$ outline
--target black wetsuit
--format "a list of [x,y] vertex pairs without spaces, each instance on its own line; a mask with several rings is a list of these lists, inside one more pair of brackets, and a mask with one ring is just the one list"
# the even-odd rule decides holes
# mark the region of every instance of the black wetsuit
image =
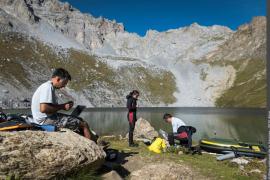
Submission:
[[129,95],[125,98],[127,98],[127,104],[128,112],[127,116],[129,124],[129,144],[134,144],[133,139],[133,133],[135,128],[135,124],[137,120],[136,114],[137,108],[137,99],[134,98],[130,95]]

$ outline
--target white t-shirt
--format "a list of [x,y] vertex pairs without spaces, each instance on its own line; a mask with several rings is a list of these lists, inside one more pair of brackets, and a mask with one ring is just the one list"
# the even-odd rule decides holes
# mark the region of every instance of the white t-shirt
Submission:
[[172,125],[173,133],[177,133],[177,129],[182,126],[186,126],[186,125],[181,119],[174,117],[172,117]]
[[40,103],[46,103],[57,104],[57,98],[55,94],[55,89],[53,86],[51,81],[47,81],[38,87],[33,96],[32,99],[31,109],[33,117],[33,123],[42,124],[45,118],[51,115],[52,114],[48,114],[40,112]]

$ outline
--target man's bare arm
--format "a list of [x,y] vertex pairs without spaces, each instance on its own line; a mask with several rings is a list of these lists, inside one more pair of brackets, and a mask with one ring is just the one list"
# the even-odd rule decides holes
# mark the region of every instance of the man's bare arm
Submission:
[[40,112],[49,114],[53,114],[60,110],[66,110],[65,108],[65,104],[58,104],[60,105],[56,104],[42,103],[40,105]]

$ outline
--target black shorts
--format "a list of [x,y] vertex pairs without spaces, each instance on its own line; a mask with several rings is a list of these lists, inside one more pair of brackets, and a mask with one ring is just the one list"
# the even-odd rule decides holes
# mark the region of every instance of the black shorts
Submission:
[[57,113],[51,116],[46,118],[43,124],[45,125],[46,124],[54,125],[58,128],[66,128],[70,129],[74,131],[80,131],[80,124],[83,120],[81,118],[60,113]]

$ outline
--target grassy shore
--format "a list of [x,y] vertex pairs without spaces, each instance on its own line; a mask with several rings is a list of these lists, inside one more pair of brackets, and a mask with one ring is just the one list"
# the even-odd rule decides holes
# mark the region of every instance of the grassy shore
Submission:
[[[148,150],[146,145],[142,143],[139,143],[139,147],[130,148],[128,145],[126,140],[120,140],[116,138],[106,138],[105,140],[110,142],[111,144],[110,148],[119,150],[120,154],[124,155],[125,157],[132,156],[132,158],[125,158],[124,163],[113,162],[112,164],[111,170],[114,170],[120,174],[124,179],[129,179],[131,174],[125,174],[122,172],[130,172],[150,163],[157,163],[172,162],[186,166],[190,168],[196,175],[200,179],[218,179],[231,180],[235,179],[240,180],[251,180],[264,179],[264,175],[266,174],[266,164],[263,160],[254,158],[248,159],[249,163],[240,168],[238,164],[233,163],[229,160],[221,161],[216,161],[216,155],[212,154],[204,153],[201,155],[197,154],[193,155],[190,154],[180,153],[177,151],[172,151],[160,154],[153,153]],[[84,172],[79,174],[71,179],[78,179],[79,176],[81,180],[82,179],[87,179],[89,177],[96,179],[102,179],[102,175],[108,171],[104,171],[103,167],[96,172]],[[252,170],[258,170],[261,172],[252,172]]]

